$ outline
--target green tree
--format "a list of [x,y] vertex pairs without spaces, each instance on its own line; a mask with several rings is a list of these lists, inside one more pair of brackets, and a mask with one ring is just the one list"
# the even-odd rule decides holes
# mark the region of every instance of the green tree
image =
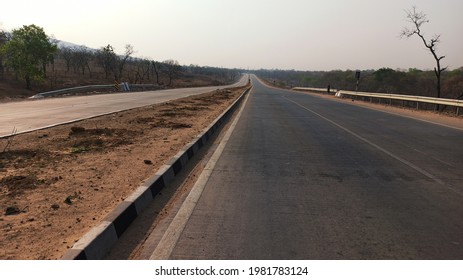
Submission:
[[25,80],[27,89],[31,89],[31,80],[39,81],[43,79],[45,75],[44,65],[52,61],[53,55],[57,50],[56,44],[53,44],[42,28],[32,24],[32,25],[23,26],[22,28],[13,30],[11,35],[11,39],[2,47],[1,51],[5,56],[5,65],[14,70],[17,76]]
[[4,54],[1,51],[3,46],[8,42],[9,38],[8,34],[3,30],[0,29],[0,80],[3,80],[4,72],[4,65],[3,58]]

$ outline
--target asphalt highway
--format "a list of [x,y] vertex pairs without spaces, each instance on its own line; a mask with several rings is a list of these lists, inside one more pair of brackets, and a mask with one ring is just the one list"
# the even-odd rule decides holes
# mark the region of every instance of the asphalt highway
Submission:
[[212,172],[194,209],[168,258],[173,259],[463,259],[463,131],[305,94],[266,87],[253,77],[254,86],[238,122]]
[[0,104],[0,137],[11,135],[15,128],[17,133],[29,131],[72,121],[129,109],[140,107],[203,93],[217,89],[238,86],[244,86],[248,80],[248,76],[244,75],[237,83],[229,86],[211,87],[186,88],[152,91],[94,95],[60,98],[53,98]]

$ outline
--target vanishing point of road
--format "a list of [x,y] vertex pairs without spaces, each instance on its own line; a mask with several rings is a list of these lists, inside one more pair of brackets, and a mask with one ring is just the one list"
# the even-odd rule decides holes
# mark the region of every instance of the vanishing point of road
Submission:
[[315,96],[266,87],[253,77],[253,88],[235,128],[210,174],[201,195],[181,232],[164,258],[175,259],[463,259],[463,130],[434,124]]

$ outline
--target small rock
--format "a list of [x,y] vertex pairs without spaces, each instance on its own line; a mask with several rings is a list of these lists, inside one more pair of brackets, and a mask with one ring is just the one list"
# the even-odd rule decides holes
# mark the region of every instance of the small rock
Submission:
[[57,204],[54,204],[50,207],[54,210],[56,210],[60,208],[61,207]]
[[150,165],[152,164],[152,161],[150,160],[146,160],[145,158],[144,163]]
[[16,215],[21,213],[21,209],[20,211],[19,207],[15,206],[11,206],[6,208],[5,215]]
[[66,204],[71,205],[72,205],[73,201],[72,203],[72,199],[71,196],[68,196],[64,201]]

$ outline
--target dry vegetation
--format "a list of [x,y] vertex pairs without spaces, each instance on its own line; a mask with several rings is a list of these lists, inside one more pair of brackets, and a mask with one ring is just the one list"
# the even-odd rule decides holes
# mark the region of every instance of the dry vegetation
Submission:
[[[53,66],[47,66],[47,78],[40,82],[34,83],[31,90],[26,89],[23,81],[19,79],[11,72],[7,72],[0,76],[0,102],[17,101],[25,99],[38,93],[58,89],[87,85],[108,84],[114,84],[114,79],[110,78],[106,79],[103,69],[95,62],[91,62],[93,73],[75,71],[71,68],[68,72],[66,66],[66,62],[58,57]],[[137,80],[134,78],[140,70],[137,60],[127,64],[123,81],[134,83],[152,84],[154,88],[169,88],[190,87],[211,86],[229,84],[239,77],[238,72],[231,70],[196,66],[182,67],[170,86],[167,86],[168,77],[164,72],[159,73],[159,79],[157,82],[155,77],[151,75],[143,80]]]
[[222,90],[105,116],[16,136],[9,148],[1,152],[8,139],[1,139],[0,162],[0,204],[2,212],[0,218],[0,259],[58,259],[88,230],[99,223],[117,204],[128,196],[144,180],[154,174],[156,170],[206,127],[243,92],[243,88],[237,88],[229,91]]

